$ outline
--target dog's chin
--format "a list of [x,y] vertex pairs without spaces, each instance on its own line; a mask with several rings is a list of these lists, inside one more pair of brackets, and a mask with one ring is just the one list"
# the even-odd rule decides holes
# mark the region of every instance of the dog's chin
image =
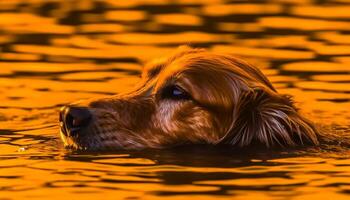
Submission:
[[87,132],[85,136],[68,136],[63,132],[65,131],[60,130],[60,136],[65,148],[70,150],[83,151],[109,151],[125,149],[120,143],[121,142],[111,138],[103,140],[99,135],[100,134],[88,134]]
[[63,142],[64,146],[66,149],[75,150],[88,150],[90,148],[89,145],[82,144],[79,140],[80,139],[64,135],[64,131],[60,130],[60,134],[62,142]]
[[61,139],[63,143],[65,148],[70,150],[85,151],[108,150],[106,148],[95,142],[94,142],[93,138],[75,137],[70,136],[66,136],[62,130],[60,132]]

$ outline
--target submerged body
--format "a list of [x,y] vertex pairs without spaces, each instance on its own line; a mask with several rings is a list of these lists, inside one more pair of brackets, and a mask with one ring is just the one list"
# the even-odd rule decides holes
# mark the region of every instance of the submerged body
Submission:
[[60,114],[61,136],[65,146],[80,149],[98,150],[111,149],[126,149],[163,148],[185,144],[210,144],[214,145],[227,144],[238,147],[243,147],[251,145],[262,145],[267,147],[282,146],[293,146],[309,144],[318,144],[318,132],[312,123],[299,114],[289,97],[278,93],[266,77],[255,67],[230,55],[213,53],[200,49],[194,49],[187,47],[181,47],[171,56],[157,60],[148,64],[143,70],[141,83],[131,92],[99,99],[94,99],[63,107]]

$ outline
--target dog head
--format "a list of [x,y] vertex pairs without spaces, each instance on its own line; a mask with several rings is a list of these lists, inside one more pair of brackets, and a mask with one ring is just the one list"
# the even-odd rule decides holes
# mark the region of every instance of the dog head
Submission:
[[267,147],[280,146],[292,146],[318,143],[317,132],[312,124],[298,113],[289,97],[278,94],[267,78],[255,67],[230,55],[211,53],[201,49],[194,49],[187,47],[181,47],[171,56],[154,61],[146,65],[142,73],[140,84],[131,92],[88,101],[63,107],[60,113],[61,137],[65,145],[73,148],[94,150],[113,149],[127,149],[162,148],[185,144],[229,144],[233,146],[242,147],[259,144]]

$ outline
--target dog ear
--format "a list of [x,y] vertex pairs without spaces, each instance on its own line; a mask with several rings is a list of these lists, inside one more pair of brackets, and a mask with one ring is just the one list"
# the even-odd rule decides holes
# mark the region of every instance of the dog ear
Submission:
[[242,94],[234,111],[233,121],[229,130],[225,137],[219,142],[242,147],[255,143],[268,147],[279,146],[294,146],[308,144],[318,144],[317,131],[313,124],[305,118],[299,114],[290,97],[284,95],[280,95],[273,91],[269,91],[269,89],[265,89],[257,88]]

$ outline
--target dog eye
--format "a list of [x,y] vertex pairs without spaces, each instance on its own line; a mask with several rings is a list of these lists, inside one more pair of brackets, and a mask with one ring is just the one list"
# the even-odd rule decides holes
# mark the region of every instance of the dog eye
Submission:
[[169,86],[164,89],[161,96],[163,99],[167,99],[182,100],[190,99],[190,96],[185,90],[178,86],[174,85],[173,86]]

